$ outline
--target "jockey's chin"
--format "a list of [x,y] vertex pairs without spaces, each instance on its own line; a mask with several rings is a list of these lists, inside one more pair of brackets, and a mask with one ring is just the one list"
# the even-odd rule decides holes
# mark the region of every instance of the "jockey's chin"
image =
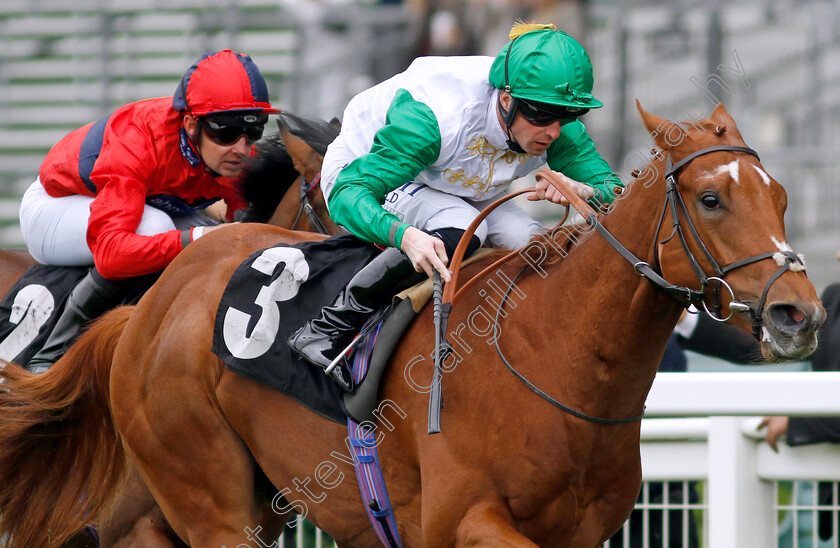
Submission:
[[544,154],[550,145],[552,141],[546,142],[536,141],[525,145],[521,145],[523,149],[529,154],[534,156],[538,156]]

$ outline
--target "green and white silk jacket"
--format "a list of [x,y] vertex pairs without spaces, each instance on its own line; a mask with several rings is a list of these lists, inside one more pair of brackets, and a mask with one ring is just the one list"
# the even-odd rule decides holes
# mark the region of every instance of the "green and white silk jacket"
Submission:
[[611,188],[622,184],[597,151],[582,122],[578,121],[563,126],[559,137],[540,157],[514,152],[507,147],[507,136],[497,115],[497,90],[487,80],[493,58],[480,56],[462,57],[426,57],[416,59],[407,70],[361,93],[352,99],[345,111],[341,133],[327,151],[322,171],[322,183],[332,218],[362,239],[381,244],[399,246],[407,225],[381,207],[386,194],[404,184],[413,181],[473,202],[485,201],[503,194],[512,182],[546,163],[550,168],[596,189],[594,200],[604,203],[612,202]]

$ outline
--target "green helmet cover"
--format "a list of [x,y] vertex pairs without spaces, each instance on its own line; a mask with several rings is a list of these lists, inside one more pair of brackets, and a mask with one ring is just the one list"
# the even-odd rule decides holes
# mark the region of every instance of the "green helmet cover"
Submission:
[[527,32],[509,42],[498,54],[490,69],[489,80],[494,87],[509,91],[513,97],[545,104],[571,108],[590,109],[603,107],[603,103],[591,95],[594,80],[592,64],[586,51],[576,40],[564,32],[551,29],[541,29]]

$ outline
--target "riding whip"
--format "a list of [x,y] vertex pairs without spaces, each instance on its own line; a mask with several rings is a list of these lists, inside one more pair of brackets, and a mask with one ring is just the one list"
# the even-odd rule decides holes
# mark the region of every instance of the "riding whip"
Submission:
[[442,324],[445,325],[443,318],[442,289],[442,285],[440,273],[435,271],[433,275],[434,317],[435,340],[434,363],[434,370],[429,401],[428,432],[430,434],[440,433],[441,423],[441,414],[442,398],[441,383],[442,379],[441,362],[441,338]]

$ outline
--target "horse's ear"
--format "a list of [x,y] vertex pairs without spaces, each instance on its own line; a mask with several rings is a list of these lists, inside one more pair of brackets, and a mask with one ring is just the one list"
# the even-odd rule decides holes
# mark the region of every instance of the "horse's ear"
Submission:
[[710,119],[720,125],[726,128],[725,130],[727,134],[731,135],[742,141],[743,139],[734,120],[728,112],[722,103],[718,103],[710,115]]
[[341,129],[341,124],[340,120],[336,117],[334,117],[329,121],[329,125],[336,129],[340,131]]
[[664,118],[652,114],[644,110],[637,98],[636,105],[645,126],[653,139],[655,144],[662,150],[670,150],[676,147],[685,140],[688,134],[680,125]]
[[293,133],[285,122],[278,118],[277,122],[279,130],[279,135],[284,144],[289,155],[292,159],[295,169],[304,176],[307,181],[313,180],[320,170],[323,159],[316,151],[301,138],[297,136]]

